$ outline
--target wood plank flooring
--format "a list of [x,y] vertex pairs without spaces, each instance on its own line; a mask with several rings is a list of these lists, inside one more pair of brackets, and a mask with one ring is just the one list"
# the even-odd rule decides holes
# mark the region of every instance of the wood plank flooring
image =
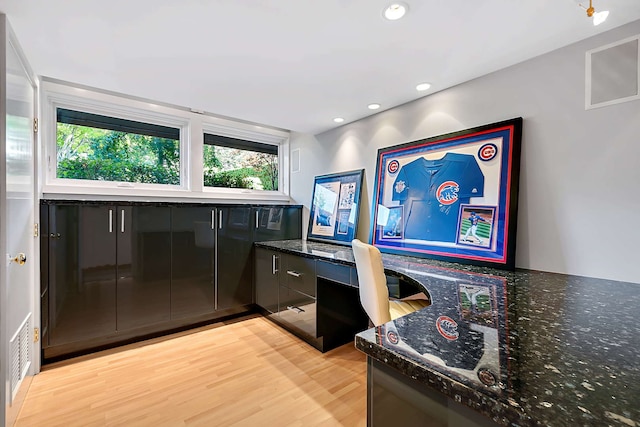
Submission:
[[256,315],[229,322],[222,322],[166,337],[134,344],[46,366],[41,373],[34,377],[15,426],[260,426],[364,426],[366,422],[366,357],[349,344],[323,354],[266,319]]

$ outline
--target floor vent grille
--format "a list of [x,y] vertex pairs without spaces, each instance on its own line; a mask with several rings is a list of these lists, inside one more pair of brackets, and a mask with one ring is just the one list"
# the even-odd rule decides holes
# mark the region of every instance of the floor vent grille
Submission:
[[11,360],[11,376],[10,381],[12,401],[15,396],[21,383],[29,369],[31,362],[31,341],[30,339],[32,327],[31,322],[31,314],[25,320],[10,342]]

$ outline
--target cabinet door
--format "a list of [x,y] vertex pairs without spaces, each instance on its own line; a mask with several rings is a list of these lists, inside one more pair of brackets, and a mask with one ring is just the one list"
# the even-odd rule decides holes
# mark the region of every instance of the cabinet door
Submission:
[[215,290],[215,209],[204,207],[172,207],[171,237],[172,241],[171,272],[171,318],[175,319],[195,316],[212,312],[215,308],[214,298]]
[[117,327],[119,331],[146,326],[170,319],[171,238],[171,212],[169,207],[157,206],[119,206],[117,210],[118,223],[117,232]]
[[68,205],[49,205],[49,254],[48,258],[49,274],[49,283],[48,290],[49,342],[51,346],[75,342],[103,336],[116,332],[116,236],[114,222],[115,206]]
[[255,268],[254,270],[256,298],[256,304],[273,314],[278,311],[278,292],[279,283],[278,278],[279,256],[278,252],[273,251],[261,248],[256,248],[255,253]]
[[217,238],[217,308],[222,309],[251,304],[253,300],[252,274],[253,268],[252,258],[253,232],[253,224],[250,207],[222,207],[217,209],[218,223]]
[[297,239],[301,238],[301,206],[277,206],[275,207],[265,207],[253,208],[254,237],[254,241],[267,241],[291,239]]

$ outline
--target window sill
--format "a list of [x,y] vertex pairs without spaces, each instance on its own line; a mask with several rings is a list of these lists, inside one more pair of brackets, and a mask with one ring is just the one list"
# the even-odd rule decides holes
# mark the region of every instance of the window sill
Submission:
[[43,187],[42,192],[43,198],[50,199],[106,200],[152,201],[169,202],[230,203],[251,204],[256,202],[269,204],[273,203],[288,204],[292,202],[289,196],[281,192],[269,191],[261,191],[223,188],[217,189],[206,189],[200,192],[177,189],[159,189],[115,187],[110,188],[104,187],[98,189],[90,186],[66,186],[48,185]]

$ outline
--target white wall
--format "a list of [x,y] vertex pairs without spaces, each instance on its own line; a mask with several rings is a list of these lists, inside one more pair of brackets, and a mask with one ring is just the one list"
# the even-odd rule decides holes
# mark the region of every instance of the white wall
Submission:
[[301,172],[291,174],[291,194],[295,202],[310,206],[313,176],[361,168],[366,170],[358,237],[367,241],[369,235],[369,223],[377,149],[520,116],[524,118],[522,146],[516,262],[517,267],[640,283],[640,100],[585,111],[585,51],[640,33],[640,20],[522,63],[316,136],[294,133],[290,149],[301,148]]

